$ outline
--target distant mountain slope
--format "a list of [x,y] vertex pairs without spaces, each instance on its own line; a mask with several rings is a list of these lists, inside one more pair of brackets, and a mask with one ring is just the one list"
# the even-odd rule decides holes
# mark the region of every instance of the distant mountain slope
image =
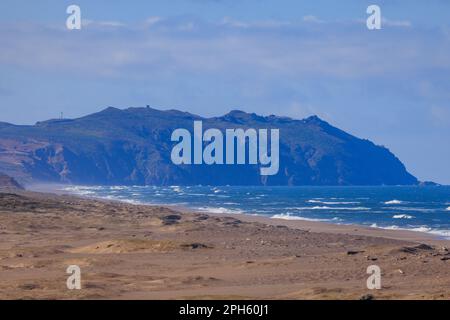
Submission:
[[23,188],[16,180],[9,176],[4,174],[0,173],[0,191],[6,189],[23,189]]
[[[221,117],[205,118],[175,110],[163,111],[150,108],[131,108],[124,110],[109,107],[103,111],[73,120],[52,120],[40,122],[33,126],[19,126],[2,123],[0,127],[0,170],[25,182],[35,181],[64,182],[77,184],[164,185],[363,185],[401,185],[418,184],[417,179],[406,171],[405,167],[388,149],[378,146],[367,140],[361,140],[334,127],[315,116],[302,120],[274,116],[264,117],[239,111],[233,111]],[[177,128],[192,129],[194,120],[203,120],[204,128],[280,128],[280,170],[276,176],[260,177],[258,165],[220,166],[192,165],[174,166],[169,158],[174,144],[170,140],[172,131]]]

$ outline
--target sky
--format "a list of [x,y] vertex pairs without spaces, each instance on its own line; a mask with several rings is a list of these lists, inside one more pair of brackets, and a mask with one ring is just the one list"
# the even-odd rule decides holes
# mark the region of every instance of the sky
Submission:
[[[235,109],[266,115],[274,114],[299,118],[315,115],[350,133],[387,147],[400,158],[410,172],[420,179],[450,184],[450,21],[450,0],[381,0],[311,1],[289,0],[137,0],[132,2],[121,0],[38,0],[1,0],[0,5],[0,121],[23,124],[59,117],[75,118],[112,106],[120,108],[146,106],[164,109],[178,109],[206,116],[218,116]],[[382,30],[367,30],[367,7],[372,4],[380,5],[382,17]],[[81,6],[82,30],[66,29],[67,7],[72,4]]]

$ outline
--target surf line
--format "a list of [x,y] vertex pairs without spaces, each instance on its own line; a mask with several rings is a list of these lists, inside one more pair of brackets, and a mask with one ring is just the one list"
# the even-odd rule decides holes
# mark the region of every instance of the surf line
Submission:
[[255,165],[260,164],[260,175],[265,176],[276,175],[279,170],[279,129],[270,129],[270,155],[268,151],[269,144],[268,133],[269,129],[260,129],[258,130],[251,128],[245,130],[240,128],[225,130],[225,149],[224,146],[224,135],[220,129],[211,128],[203,132],[203,121],[194,121],[193,130],[193,137],[188,129],[181,128],[174,130],[171,136],[171,142],[179,142],[173,148],[171,154],[171,160],[176,165],[200,165],[204,164],[209,165],[242,165],[246,164]]

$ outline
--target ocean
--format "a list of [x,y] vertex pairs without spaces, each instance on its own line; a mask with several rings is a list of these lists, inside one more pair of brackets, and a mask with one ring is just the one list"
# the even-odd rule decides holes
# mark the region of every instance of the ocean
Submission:
[[125,201],[131,203],[180,206],[207,213],[248,214],[282,219],[315,221],[339,224],[368,226],[377,228],[420,231],[430,233],[440,237],[450,239],[450,186],[432,186],[428,187],[410,186],[344,187],[246,187],[174,186],[166,187],[144,186],[65,186],[63,191],[85,196],[105,199]]

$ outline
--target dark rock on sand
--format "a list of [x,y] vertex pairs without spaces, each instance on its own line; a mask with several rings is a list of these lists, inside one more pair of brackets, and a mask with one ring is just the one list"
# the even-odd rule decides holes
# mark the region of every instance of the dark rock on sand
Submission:
[[347,255],[354,255],[365,252],[363,251],[347,251]]
[[183,248],[196,249],[204,249],[208,248],[208,246],[204,244],[200,243],[194,243],[190,244],[186,244],[182,245]]
[[367,295],[363,295],[360,299],[361,300],[375,300],[375,297],[371,294],[365,294]]
[[403,247],[398,251],[405,253],[412,254],[416,254],[420,252],[421,251],[429,251],[434,250],[434,248],[428,245],[424,244],[422,244],[412,247]]
[[162,218],[162,220],[164,225],[171,225],[176,224],[181,220],[181,216],[179,215],[169,215]]

